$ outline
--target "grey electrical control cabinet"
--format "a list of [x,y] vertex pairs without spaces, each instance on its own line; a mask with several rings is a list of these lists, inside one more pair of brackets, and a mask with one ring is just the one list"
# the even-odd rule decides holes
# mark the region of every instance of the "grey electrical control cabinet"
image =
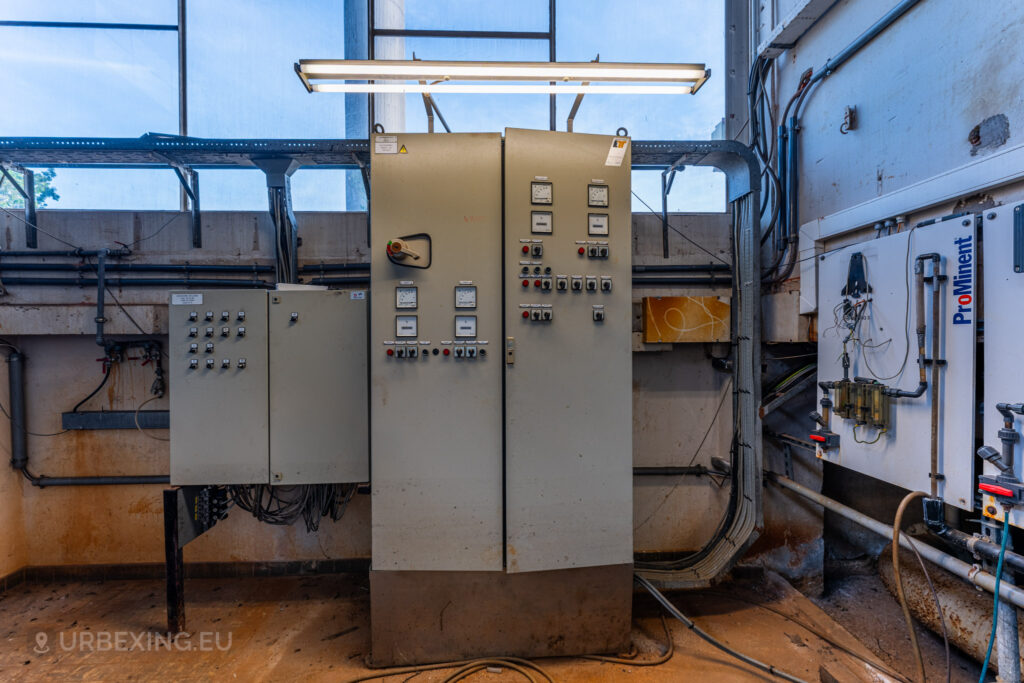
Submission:
[[180,485],[359,483],[368,480],[367,373],[366,344],[368,318],[366,291],[294,290],[217,290],[171,292],[169,311],[169,361],[171,436],[171,484]]
[[501,136],[497,134],[377,135],[372,139],[371,246],[370,404],[372,444],[372,547],[374,571],[413,570],[502,571],[503,565],[502,491],[502,316],[501,267],[502,185]]
[[284,291],[268,292],[269,349],[270,481],[274,484],[299,484],[365,482],[369,479],[366,340],[368,332],[367,294],[364,290]]
[[514,129],[505,130],[505,205],[506,507],[507,569],[509,573],[632,563],[632,360],[630,146],[629,138]]
[[269,482],[268,401],[267,383],[268,361],[267,294],[265,290],[176,291],[170,294],[169,317],[168,375],[170,387],[170,461],[171,483],[175,485],[254,484]]

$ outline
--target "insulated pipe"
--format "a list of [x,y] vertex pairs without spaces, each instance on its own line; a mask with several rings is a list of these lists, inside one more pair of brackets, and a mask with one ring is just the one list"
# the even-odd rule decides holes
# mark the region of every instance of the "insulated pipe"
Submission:
[[28,459],[27,448],[27,435],[24,384],[25,356],[19,352],[15,351],[8,355],[10,413],[11,435],[11,466],[15,469],[21,469],[27,466]]
[[[955,575],[991,593],[995,591],[995,576],[974,567],[927,544],[919,543],[912,545],[911,539],[905,534],[900,534],[900,546],[909,550],[915,546],[922,557]],[[769,478],[777,484],[886,538],[892,538],[893,528],[838,502],[775,473],[768,473]],[[1000,599],[1024,609],[1024,589],[1001,582],[999,591]]]
[[[252,280],[232,279],[154,278],[106,278],[106,283],[115,287],[157,286],[164,287],[251,287],[274,288],[274,283],[256,279]],[[97,286],[97,279],[83,278],[3,278],[3,285],[26,285],[72,287]]]
[[[933,353],[937,353],[938,346],[939,300],[937,293],[937,284],[939,276],[938,267],[941,257],[936,252],[917,256],[915,260],[915,303],[916,333],[918,345],[919,386],[914,390],[908,391],[896,389],[892,389],[886,392],[889,396],[904,398],[916,398],[922,396],[928,386],[926,367],[926,343],[925,338],[927,328],[924,307],[924,260],[932,260],[935,265],[933,272],[935,294],[933,298],[933,337],[932,341]],[[933,362],[933,376],[937,379],[937,370]],[[937,427],[937,420],[933,420],[933,427]]]
[[[179,272],[186,273],[190,272],[211,273],[266,273],[273,272],[273,266],[253,264],[249,266],[240,265],[192,264],[165,264],[107,263],[105,267],[107,272]],[[91,265],[64,263],[0,263],[0,271],[65,272],[95,272],[95,267]]]
[[[930,491],[932,497],[937,497],[938,493],[939,473],[939,456],[938,451],[939,427],[939,331],[941,322],[939,289],[941,277],[940,270],[941,257],[937,254],[932,254],[933,267],[932,278],[932,314],[931,355],[930,440]],[[921,360],[922,373],[924,366],[924,356]]]
[[141,475],[93,476],[55,477],[41,476],[33,476],[23,470],[33,485],[40,488],[56,486],[88,486],[111,485],[145,485],[170,484],[170,477],[166,475]]
[[[1000,551],[1000,546],[983,537],[972,535],[947,526],[944,521],[926,519],[929,531],[950,543],[966,551],[987,561],[997,562]],[[1024,573],[1024,556],[1014,552],[1006,551],[1004,559],[1004,564],[1015,571]]]

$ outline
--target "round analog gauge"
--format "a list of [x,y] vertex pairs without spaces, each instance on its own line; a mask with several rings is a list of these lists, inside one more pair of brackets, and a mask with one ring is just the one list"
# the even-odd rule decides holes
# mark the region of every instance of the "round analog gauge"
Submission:
[[455,286],[455,308],[475,308],[477,304],[477,290],[476,286]]
[[396,287],[396,308],[403,309],[413,309],[417,308],[417,287]]
[[534,204],[552,204],[553,190],[551,182],[531,182],[531,202]]
[[609,187],[606,185],[596,185],[592,184],[588,186],[588,205],[592,207],[607,207],[609,204]]

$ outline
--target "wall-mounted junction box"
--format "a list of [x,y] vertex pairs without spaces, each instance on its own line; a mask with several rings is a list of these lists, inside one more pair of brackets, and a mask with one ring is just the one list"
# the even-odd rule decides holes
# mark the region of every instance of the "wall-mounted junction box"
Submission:
[[171,430],[171,483],[175,485],[290,484],[359,482],[368,480],[366,343],[367,323],[366,291],[327,291],[199,290],[171,292],[169,310],[169,367]]

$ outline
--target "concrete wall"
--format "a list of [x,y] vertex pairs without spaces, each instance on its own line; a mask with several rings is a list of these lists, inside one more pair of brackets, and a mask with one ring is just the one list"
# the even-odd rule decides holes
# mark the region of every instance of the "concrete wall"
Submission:
[[[162,562],[161,486],[37,489],[0,467],[0,541],[6,556],[0,558],[0,575],[23,565]],[[713,370],[703,344],[634,354],[634,460],[637,465],[709,465],[713,456],[729,459],[732,423],[730,375]],[[0,300],[0,332],[15,337],[27,356],[29,429],[41,433],[60,432],[60,415],[89,393],[101,379],[100,353],[92,338],[95,292],[90,289],[12,286]],[[204,213],[204,249],[191,250],[186,216],[169,212],[41,211],[39,216],[41,249],[65,248],[52,235],[86,248],[134,243],[132,262],[271,263],[272,228],[264,213]],[[357,495],[341,523],[323,523],[318,534],[307,534],[302,525],[282,528],[260,524],[240,510],[185,549],[186,561],[259,561],[369,557],[369,497]],[[696,551],[711,537],[726,508],[729,490],[706,478],[637,478],[635,502],[636,549],[649,552]],[[31,470],[49,475],[164,474],[168,471],[168,444],[131,430],[69,433],[53,437],[29,437]],[[300,262],[368,262],[364,214],[357,213],[299,213]],[[133,409],[146,398],[154,374],[136,360],[116,366],[108,385],[82,409]],[[162,337],[166,330],[165,289],[113,288],[112,293],[144,329]],[[728,216],[714,215],[672,215],[672,223],[715,254],[729,258]],[[661,263],[661,235],[658,217],[634,215],[634,262]],[[23,248],[23,224],[5,213],[0,216],[0,242],[6,250]],[[671,263],[706,263],[710,257],[673,234]],[[107,298],[108,335],[138,335],[130,320]],[[634,296],[665,294],[729,294],[727,288],[634,290]],[[776,529],[768,550],[785,543],[785,512],[767,516]],[[715,355],[727,355],[727,345],[714,347]],[[5,277],[43,275],[3,272]],[[146,407],[167,407],[165,398]],[[7,443],[7,431],[1,431],[0,444]],[[696,450],[706,432],[705,445]]]

